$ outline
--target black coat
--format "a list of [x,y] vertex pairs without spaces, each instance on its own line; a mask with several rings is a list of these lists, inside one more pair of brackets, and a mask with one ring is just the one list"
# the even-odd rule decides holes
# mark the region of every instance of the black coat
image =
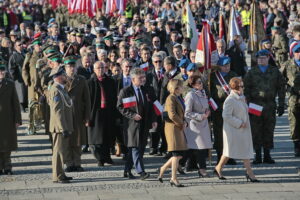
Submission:
[[121,74],[113,76],[112,77],[113,81],[114,80],[116,86],[117,96],[122,88],[123,90],[123,75]]
[[158,100],[160,100],[161,90],[163,79],[163,75],[164,71],[162,74],[162,77],[159,81],[155,70],[155,68],[153,68],[149,70],[146,76],[146,83],[145,85],[149,87],[149,86],[153,87],[154,91],[155,94]]
[[164,77],[162,83],[160,95],[160,103],[163,104],[165,103],[166,99],[169,95],[170,94],[168,90],[167,91],[167,86],[169,82],[169,80],[173,79],[176,76],[180,73],[180,69],[178,67],[177,70],[174,74],[173,76],[168,76],[170,75],[166,72],[164,75]]
[[[140,113],[138,109],[138,105],[128,108],[124,108],[122,100],[125,98],[136,96],[133,86],[129,86],[122,89],[118,97],[117,108],[123,116],[124,144],[128,147],[145,147],[147,143],[148,131],[151,127],[153,121],[154,122],[156,118],[154,112],[153,105],[153,101],[149,97],[150,95],[149,90],[144,87],[140,87],[143,94],[144,103],[143,108],[143,114]],[[141,114],[142,120],[136,121],[133,119],[136,114]],[[135,98],[138,99],[138,97]]]
[[[88,134],[88,144],[104,144],[112,145],[112,141],[114,137],[114,132],[110,130],[114,129],[116,114],[116,105],[117,97],[115,85],[114,81],[109,77],[105,75],[104,80],[100,83],[94,73],[88,82],[91,100],[91,112],[89,121]],[[102,84],[105,93],[106,101],[106,108],[102,109],[100,108],[101,102],[101,93],[100,84]]]
[[235,45],[234,45],[227,51],[226,51],[231,59],[231,63],[230,65],[231,71],[234,71],[237,75],[242,77],[244,76],[246,72],[245,70],[245,66],[247,66],[245,59],[244,53]]
[[26,103],[27,101],[27,88],[22,77],[22,68],[25,57],[24,55],[15,51],[14,51],[12,55],[9,60],[9,63],[8,68],[11,76],[15,83],[16,88],[18,96],[20,103]]
[[93,74],[93,69],[91,66],[90,71],[85,68],[81,66],[79,66],[77,70],[77,74],[82,76],[86,78],[86,80],[89,80],[90,79],[92,74]]

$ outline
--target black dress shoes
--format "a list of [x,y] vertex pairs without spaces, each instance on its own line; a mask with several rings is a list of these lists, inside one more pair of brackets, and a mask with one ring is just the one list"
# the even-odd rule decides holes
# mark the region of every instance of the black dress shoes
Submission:
[[128,172],[124,171],[124,173],[123,177],[125,178],[132,179],[136,179],[136,177],[130,172]]
[[76,166],[74,167],[76,172],[83,172],[84,170],[85,169],[80,166]]
[[71,177],[64,176],[59,179],[55,181],[52,182],[54,183],[69,183],[71,182],[69,181],[74,179]]
[[8,169],[9,170],[4,170],[4,174],[9,175],[13,175],[13,174],[12,170]]
[[77,169],[73,166],[68,166],[65,170],[65,172],[75,172],[76,170]]
[[140,175],[140,179],[143,180],[144,180],[150,177],[150,174],[146,172],[142,172]]
[[158,150],[154,148],[151,148],[150,153],[149,151],[149,155],[156,155],[158,152]]

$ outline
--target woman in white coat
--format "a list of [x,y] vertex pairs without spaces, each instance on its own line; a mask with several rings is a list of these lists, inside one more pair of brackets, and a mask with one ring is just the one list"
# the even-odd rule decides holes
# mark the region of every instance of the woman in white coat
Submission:
[[189,151],[189,156],[195,156],[199,169],[198,173],[200,178],[203,177],[208,177],[208,174],[206,172],[206,160],[208,153],[208,149],[212,149],[211,135],[208,120],[210,114],[207,96],[203,87],[203,83],[201,77],[197,75],[192,75],[188,80],[189,86],[193,88],[186,96],[185,99],[186,110],[185,111],[185,117],[188,123],[188,126],[185,131],[185,135],[187,140],[187,144]]
[[244,163],[246,170],[246,178],[248,182],[249,178],[251,182],[258,182],[251,168],[250,163],[250,159],[253,158],[253,147],[251,131],[249,118],[248,109],[244,95],[243,96],[244,85],[241,79],[236,77],[231,79],[229,84],[231,89],[231,93],[226,99],[224,103],[222,116],[224,121],[223,128],[223,154],[218,164],[215,168],[214,172],[220,179],[225,180],[226,178],[222,176],[222,170],[229,158],[238,159],[242,159]]

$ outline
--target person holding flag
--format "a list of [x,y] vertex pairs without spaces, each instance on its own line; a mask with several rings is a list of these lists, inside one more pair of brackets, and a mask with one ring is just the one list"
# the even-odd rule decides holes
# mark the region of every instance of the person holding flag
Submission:
[[[283,76],[280,72],[278,68],[269,64],[270,52],[265,49],[260,51],[256,53],[257,61],[258,66],[253,66],[249,72],[246,75],[244,79],[245,87],[245,95],[248,103],[251,103],[250,109],[256,112],[251,112],[250,118],[253,140],[253,144],[256,154],[253,164],[258,164],[262,163],[273,164],[276,162],[271,158],[270,151],[274,146],[273,142],[275,123],[276,125],[276,110],[278,115],[278,116],[282,116],[284,112],[285,88],[285,82]],[[262,155],[261,151],[262,147],[264,151],[264,158],[262,162]],[[278,105],[275,100],[278,95]]]

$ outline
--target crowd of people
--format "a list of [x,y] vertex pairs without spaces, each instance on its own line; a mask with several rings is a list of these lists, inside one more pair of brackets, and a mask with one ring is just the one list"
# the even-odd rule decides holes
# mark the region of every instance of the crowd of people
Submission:
[[[43,128],[52,146],[52,179],[54,183],[69,183],[72,177],[66,176],[65,172],[82,172],[81,159],[82,154],[91,151],[99,167],[114,164],[111,154],[125,159],[124,178],[135,179],[133,168],[143,181],[151,175],[145,170],[143,158],[147,144],[150,156],[160,156],[168,161],[158,169],[158,181],[163,182],[163,174],[168,168],[172,169],[170,184],[182,188],[176,174],[197,170],[200,177],[211,177],[206,170],[207,159],[211,159],[211,151],[215,148],[217,164],[213,172],[220,180],[226,180],[221,171],[225,164],[236,165],[236,159],[242,159],[246,170],[246,179],[252,182],[258,182],[251,168],[250,160],[254,158],[252,164],[275,164],[270,152],[274,147],[274,131],[276,123],[276,114],[281,117],[287,107],[290,126],[291,138],[294,144],[296,158],[300,156],[300,19],[300,2],[293,0],[262,0],[254,1],[258,6],[264,23],[265,39],[259,41],[260,49],[249,67],[246,62],[247,44],[249,37],[252,0],[190,0],[189,4],[199,33],[204,19],[208,21],[216,44],[218,55],[217,65],[208,70],[195,61],[197,52],[190,48],[191,42],[187,35],[186,27],[182,22],[182,11],[186,4],[185,0],[153,1],[128,0],[123,14],[117,10],[106,15],[104,10],[99,10],[93,19],[81,14],[68,15],[66,6],[62,5],[53,10],[47,0],[26,0],[22,2],[12,0],[0,1],[0,121],[1,125],[0,156],[0,174],[12,174],[11,152],[17,150],[17,128],[22,125],[21,112],[27,112],[29,117],[27,135],[33,135]],[[235,8],[238,22],[242,35],[235,35],[232,44],[219,37],[219,19],[222,14],[228,24],[231,6]],[[288,97],[287,105],[284,101]]]

